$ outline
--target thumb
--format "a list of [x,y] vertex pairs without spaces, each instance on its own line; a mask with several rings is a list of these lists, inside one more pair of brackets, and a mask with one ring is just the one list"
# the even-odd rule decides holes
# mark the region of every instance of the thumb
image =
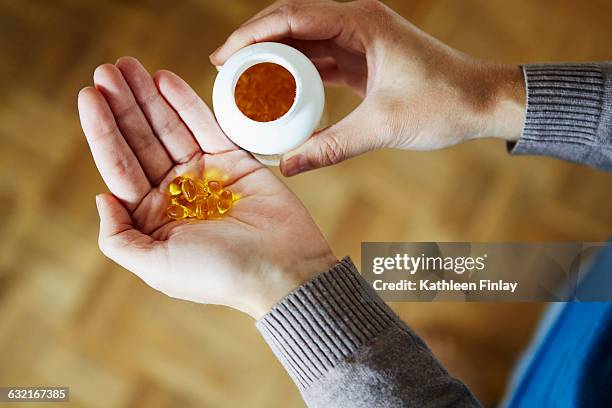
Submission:
[[100,238],[108,239],[123,232],[132,228],[132,221],[128,212],[125,208],[112,194],[104,193],[96,196],[96,204],[100,218]]
[[363,102],[360,106],[339,122],[316,133],[303,144],[294,150],[284,155],[281,162],[280,169],[284,176],[289,177],[306,171],[339,163],[345,160],[382,146],[380,135],[381,130],[376,131],[375,120],[369,110]]
[[110,193],[96,195],[96,204],[100,218],[100,229],[98,242],[101,250],[106,256],[139,276],[148,283],[155,277],[151,276],[153,269],[145,266],[154,263],[153,259],[159,251],[154,251],[158,246],[159,242],[137,230],[133,226],[130,214],[117,198]]

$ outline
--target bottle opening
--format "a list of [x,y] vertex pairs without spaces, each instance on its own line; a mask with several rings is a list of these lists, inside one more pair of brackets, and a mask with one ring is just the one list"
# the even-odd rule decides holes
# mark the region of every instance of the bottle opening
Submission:
[[253,65],[242,73],[237,82],[234,93],[235,102],[239,110],[247,117],[258,122],[270,122],[278,119],[287,113],[295,101],[296,93],[296,81],[292,74],[283,66],[273,63],[266,62]]

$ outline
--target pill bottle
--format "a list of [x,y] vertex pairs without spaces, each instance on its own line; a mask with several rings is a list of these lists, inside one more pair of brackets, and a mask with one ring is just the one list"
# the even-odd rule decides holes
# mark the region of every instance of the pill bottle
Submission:
[[322,116],[324,105],[324,89],[319,73],[311,61],[299,51],[285,44],[270,42],[264,42],[245,47],[231,56],[219,70],[213,88],[213,107],[216,118],[222,130],[235,144],[250,152],[264,164],[278,165],[281,155],[297,147],[307,140],[317,128]]

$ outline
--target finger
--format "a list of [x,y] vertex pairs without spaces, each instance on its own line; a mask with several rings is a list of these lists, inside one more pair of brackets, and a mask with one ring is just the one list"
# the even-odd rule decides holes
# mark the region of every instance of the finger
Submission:
[[203,151],[210,153],[219,153],[237,148],[225,135],[218,126],[214,116],[208,107],[190,86],[177,75],[169,71],[162,70],[155,73],[154,80],[161,94],[169,104],[178,114],[182,120],[191,131]]
[[184,163],[200,150],[198,145],[185,125],[180,118],[159,93],[150,75],[137,59],[130,57],[122,57],[117,61],[116,65],[123,75],[130,87],[137,101],[148,120],[153,130],[172,158],[177,163]]
[[333,39],[342,43],[347,46],[354,47],[359,43],[355,25],[345,21],[339,25],[340,18],[346,19],[342,12],[342,5],[333,2],[323,3],[288,5],[282,5],[272,12],[266,15],[240,27],[232,33],[223,45],[210,56],[211,62],[215,65],[220,66],[234,53],[245,46],[264,41],[278,41],[290,38],[301,40],[320,40]]
[[111,64],[105,64],[98,67],[94,72],[94,82],[98,90],[103,94],[113,113],[118,127],[140,163],[145,173],[152,184],[156,186],[173,165],[171,158],[153,132],[145,116],[136,101],[127,83],[118,68]]
[[131,216],[118,200],[110,194],[101,194],[95,197],[100,220],[99,246],[103,253],[109,258],[136,274],[151,286],[156,287],[159,282],[159,278],[156,274],[155,270],[164,270],[165,260],[161,254],[162,243],[133,228]]
[[318,132],[309,139],[302,145],[293,151],[286,154],[282,159],[280,169],[284,176],[292,176],[310,170],[335,164],[368,151],[383,147],[384,132],[385,126],[377,121],[375,112],[368,108],[367,103],[364,102],[340,122]]
[[80,91],[78,98],[78,108],[82,127],[91,150],[96,165],[101,175],[111,192],[122,201],[130,211],[134,210],[138,204],[151,188],[150,184],[139,162],[125,140],[117,126],[111,110],[102,94],[94,88],[88,87]]

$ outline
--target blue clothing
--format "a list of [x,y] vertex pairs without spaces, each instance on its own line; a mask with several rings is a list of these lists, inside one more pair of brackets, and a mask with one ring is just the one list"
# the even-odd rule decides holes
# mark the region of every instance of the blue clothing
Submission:
[[[544,320],[546,327],[536,338],[536,346],[529,360],[524,362],[519,377],[506,405],[508,407],[612,407],[612,303],[600,302],[574,302],[562,304],[554,304]],[[612,247],[607,247],[597,258],[584,282],[585,287],[592,286],[594,282],[607,281],[612,274]]]

